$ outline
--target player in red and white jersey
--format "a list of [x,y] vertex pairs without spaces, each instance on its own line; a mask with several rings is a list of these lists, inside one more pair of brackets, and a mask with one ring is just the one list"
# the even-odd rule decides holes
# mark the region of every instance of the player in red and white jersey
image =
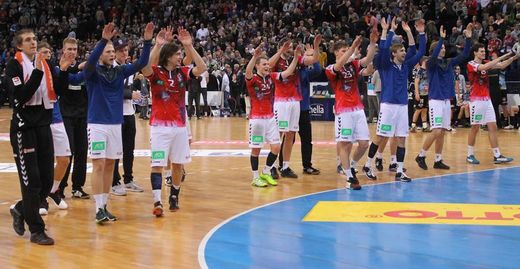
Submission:
[[[336,42],[333,47],[333,50],[337,60],[335,64],[330,65],[326,68],[325,73],[329,81],[329,85],[335,94],[335,138],[338,146],[342,169],[347,177],[347,187],[356,190],[362,189],[355,173],[355,166],[368,148],[369,132],[363,105],[358,87],[358,81],[359,75],[367,76],[374,72],[373,68],[360,69],[364,66],[368,66],[374,58],[378,36],[376,31],[371,36],[371,42],[367,51],[367,56],[360,60],[357,60],[351,56],[356,52],[362,41],[361,37],[357,37],[349,48],[348,44],[343,41]],[[358,141],[358,146],[350,163],[350,156],[352,146],[354,141]]]
[[185,51],[195,61],[195,68],[181,66],[182,55],[180,46],[172,42],[173,38],[172,29],[169,27],[160,31],[156,38],[156,43],[151,52],[149,64],[141,71],[149,79],[151,86],[151,92],[153,105],[150,118],[151,132],[151,180],[154,203],[153,214],[158,217],[163,215],[161,199],[162,169],[171,161],[172,165],[172,184],[169,197],[169,211],[178,211],[179,196],[183,167],[183,165],[191,161],[189,142],[189,132],[186,126],[186,113],[185,98],[187,81],[200,75],[208,69],[200,56],[193,47],[191,35],[184,29],[179,27],[177,36]]
[[472,126],[468,138],[468,147],[467,162],[473,164],[477,164],[481,163],[476,158],[474,154],[474,147],[476,140],[476,136],[479,130],[480,125],[486,124],[488,128],[488,134],[494,157],[494,164],[512,162],[512,158],[503,156],[500,152],[498,144],[496,118],[493,106],[490,98],[489,89],[489,80],[487,71],[491,69],[503,69],[520,57],[520,53],[514,56],[510,53],[504,55],[491,61],[485,61],[486,52],[483,44],[476,43],[473,48],[474,60],[469,62],[467,66],[469,81],[472,89],[470,96],[470,117]]
[[[319,61],[319,50],[315,49],[312,57],[297,56],[296,61],[296,71],[290,76],[281,80],[275,80],[275,93],[274,110],[275,118],[277,122],[279,130],[284,140],[290,142],[294,140],[295,134],[299,129],[300,105],[299,101],[303,99],[299,88],[299,71],[300,67],[310,65]],[[293,53],[293,44],[287,37],[280,41],[281,46],[276,54],[269,59],[269,66],[273,72],[282,72],[286,70],[290,64]],[[298,176],[289,168],[289,164],[293,145],[293,143],[285,143],[282,150],[283,158],[283,164],[280,170],[282,177],[297,178]],[[314,48],[318,48],[321,42],[321,36],[317,35],[314,39]],[[275,168],[271,173],[275,178],[279,178]]]
[[[301,53],[298,47],[294,52],[294,57],[290,65],[282,72],[271,72],[267,58],[262,55],[261,45],[255,49],[253,56],[247,65],[245,74],[247,90],[251,99],[251,111],[249,117],[249,146],[251,149],[251,156],[250,158],[253,177],[252,185],[258,187],[265,187],[269,185],[277,186],[277,183],[271,175],[271,170],[280,150],[280,139],[278,127],[273,110],[274,91],[275,89],[275,81],[283,81],[292,75],[295,71],[297,63]],[[258,169],[260,152],[265,142],[270,144],[271,150],[267,158],[266,164],[260,175]],[[256,68],[256,74],[253,74],[253,68]]]

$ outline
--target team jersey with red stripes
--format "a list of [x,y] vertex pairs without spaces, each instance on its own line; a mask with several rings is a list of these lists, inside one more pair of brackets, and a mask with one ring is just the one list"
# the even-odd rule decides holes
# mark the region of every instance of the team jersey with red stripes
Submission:
[[251,110],[249,118],[254,119],[266,119],[274,117],[273,110],[274,84],[273,80],[278,80],[281,73],[274,72],[264,78],[256,74],[249,80],[246,79],[246,85],[251,101]]
[[150,119],[150,126],[169,126],[186,127],[186,114],[185,97],[187,82],[190,78],[191,68],[186,66],[180,67],[170,71],[160,66],[152,65],[153,73],[147,77],[150,82],[151,88],[152,102],[153,104]]
[[468,76],[471,86],[470,101],[481,100],[490,100],[489,89],[489,79],[487,71],[478,71],[478,67],[480,64],[474,61],[470,61],[467,65],[468,72]]
[[[291,101],[301,101],[302,97],[301,93],[298,89],[299,78],[298,73],[299,68],[303,65],[303,56],[299,56],[298,61],[297,67],[295,73],[291,75],[285,79],[281,80],[275,80],[275,101],[280,101],[284,102]],[[274,71],[280,73],[286,70],[290,64],[291,59],[284,59],[280,57],[275,66]]]
[[340,71],[334,71],[334,65],[329,65],[325,71],[327,77],[331,88],[335,94],[335,113],[338,114],[345,112],[360,110],[364,108],[360,96],[358,86],[358,75],[360,72],[360,65],[358,60],[354,60],[354,61],[343,66]]

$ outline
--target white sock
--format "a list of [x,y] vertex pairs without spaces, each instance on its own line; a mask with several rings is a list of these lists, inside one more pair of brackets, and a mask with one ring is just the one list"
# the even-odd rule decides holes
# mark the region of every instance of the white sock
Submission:
[[392,164],[397,162],[397,160],[396,155],[391,155],[391,162]]
[[467,147],[468,156],[474,155],[474,147],[469,145]]
[[172,175],[172,171],[170,170],[164,170],[164,173],[165,177],[171,177]]
[[350,167],[356,167],[357,163],[357,161],[351,160]]
[[370,169],[372,162],[372,158],[368,157],[366,163],[365,162],[365,167],[369,167]]
[[424,122],[422,124],[423,129],[428,128],[428,123]]
[[54,193],[58,190],[60,182],[62,181],[60,180],[54,180],[53,183],[53,185],[51,189],[50,193]]
[[441,161],[442,159],[442,155],[440,154],[435,154],[435,162]]
[[103,201],[103,205],[106,206],[108,201],[109,195],[109,193],[104,193],[103,196],[104,194]]
[[412,123],[411,126],[413,128],[417,127],[416,126],[416,123]]
[[494,157],[498,157],[497,158],[501,155],[499,148],[494,148],[492,149],[494,156]]
[[267,166],[264,166],[262,173],[265,174],[266,174],[270,175],[271,167],[270,167],[266,165]]
[[403,162],[397,162],[397,173],[403,173],[403,164],[404,166]]
[[179,190],[180,189],[180,185],[176,185],[172,184],[172,186],[175,190]]
[[253,179],[259,178],[259,173],[257,169],[256,171],[252,171],[253,177]]
[[103,208],[104,207],[103,200],[104,200],[103,198],[104,194],[94,194],[93,196],[95,200],[96,208],[96,214],[99,208]]
[[382,159],[382,153],[381,152],[377,152],[375,157],[378,159]]
[[161,202],[161,189],[156,189],[158,190],[152,190],[152,191],[154,202]]
[[425,157],[426,155],[426,151],[422,149],[421,150],[419,154],[419,157]]
[[283,165],[282,170],[284,170],[288,168],[289,168],[289,161],[283,161]]

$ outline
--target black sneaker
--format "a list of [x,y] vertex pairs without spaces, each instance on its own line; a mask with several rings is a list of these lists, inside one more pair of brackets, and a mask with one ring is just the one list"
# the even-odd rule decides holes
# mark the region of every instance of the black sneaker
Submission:
[[165,185],[169,187],[172,187],[172,176],[167,176],[165,179]]
[[271,170],[271,175],[273,179],[279,179],[279,175],[277,170],[276,167],[272,167]]
[[83,189],[80,189],[76,190],[72,190],[72,198],[86,199],[90,199],[90,195],[82,190]]
[[282,177],[293,178],[298,178],[298,176],[293,172],[291,168],[288,167],[287,169],[282,169],[281,168],[280,173]]
[[338,165],[337,168],[337,173],[342,175],[346,174],[345,173],[342,168],[341,165]]
[[351,168],[351,173],[353,177],[353,178],[357,180],[357,172],[358,172],[355,168],[351,167],[350,170]]
[[436,169],[440,169],[449,170],[450,168],[450,167],[442,162],[442,160],[435,162],[434,163],[433,168]]
[[376,158],[375,161],[375,165],[377,170],[379,171],[383,171],[383,159],[380,158]]
[[108,219],[108,220],[112,221],[116,221],[117,219],[117,217],[110,213],[107,209],[106,204],[104,207],[104,211]]
[[50,237],[43,231],[42,232],[32,233],[30,239],[31,242],[40,245],[54,245],[54,240]]
[[179,200],[177,196],[173,195],[171,195],[169,199],[169,210],[174,212],[180,209],[179,204]]
[[360,190],[361,188],[361,186],[358,180],[354,178],[350,177],[347,181],[346,187],[349,189],[356,190]]
[[314,175],[318,175],[320,174],[320,170],[312,167],[306,167],[308,168],[304,168],[303,171],[304,174]]
[[13,228],[16,233],[21,236],[23,236],[24,232],[25,232],[24,221],[22,214],[14,207],[13,207],[11,208],[10,209],[10,213],[13,218]]
[[[390,167],[388,168],[390,172],[397,172],[397,163],[392,163],[388,166]],[[408,170],[405,168],[403,168],[403,172],[405,172]]]
[[96,223],[98,224],[102,224],[104,222],[108,221],[109,219],[104,209],[103,208],[99,208],[96,214]]
[[[416,156],[415,160],[420,168],[424,170],[428,170],[427,164],[426,164],[425,160],[425,156],[421,157],[420,156]],[[434,167],[435,169],[435,164]]]
[[372,180],[377,180],[377,177],[373,170],[369,167],[365,166],[363,166],[363,170],[368,178]]
[[154,203],[153,215],[157,216],[155,217],[159,217],[163,216],[163,207],[160,201],[158,201]]
[[67,209],[68,207],[67,203],[61,197],[60,195],[57,191],[53,193],[49,193],[49,196],[47,197],[51,198],[51,199],[55,205],[57,207],[60,209]]
[[55,192],[55,193],[59,195],[61,199],[65,199],[66,198],[63,190],[59,189]]
[[47,201],[46,199],[42,201],[41,202],[39,208],[39,214],[42,215],[47,215],[48,213],[49,206]]
[[409,178],[404,172],[402,173],[397,173],[395,176],[395,181],[408,182],[409,182],[413,179]]

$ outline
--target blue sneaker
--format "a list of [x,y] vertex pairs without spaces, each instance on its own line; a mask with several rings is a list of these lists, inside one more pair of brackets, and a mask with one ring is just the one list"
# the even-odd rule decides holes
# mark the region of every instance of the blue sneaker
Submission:
[[480,164],[480,160],[479,162],[474,155],[467,156],[467,159],[466,159],[468,163],[473,164]]
[[494,157],[494,163],[496,164],[507,163],[513,161],[513,158],[509,157],[506,157],[502,155],[498,156],[500,157]]

